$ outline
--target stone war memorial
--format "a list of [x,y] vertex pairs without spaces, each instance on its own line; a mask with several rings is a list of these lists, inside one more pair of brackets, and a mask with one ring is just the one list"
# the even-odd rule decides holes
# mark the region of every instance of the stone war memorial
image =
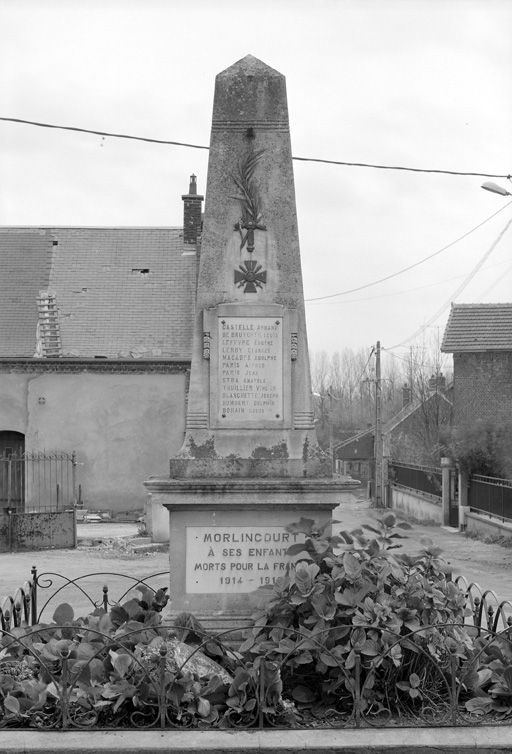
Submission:
[[271,584],[291,566],[285,551],[298,537],[285,528],[302,517],[329,524],[334,509],[357,483],[334,481],[330,457],[318,445],[314,424],[285,77],[250,54],[216,76],[202,241],[198,280],[193,349],[185,439],[179,455],[170,459],[170,476],[149,479],[144,483],[150,493],[154,534],[169,538],[172,614],[188,610],[215,627],[230,627],[249,616],[264,594],[259,587]]
[[[512,751],[512,603],[460,575],[455,577],[437,544],[416,533],[419,554],[393,554],[408,525],[389,509],[353,530],[342,506],[358,483],[333,480],[331,460],[318,446],[314,425],[284,76],[250,55],[217,75],[199,272],[186,431],[180,452],[170,460],[166,476],[146,479],[153,512],[169,542],[169,569],[150,575],[140,561],[121,572],[76,574],[81,560],[64,574],[32,568],[29,580],[0,603],[0,719],[1,753],[56,751],[197,752],[472,751]],[[340,538],[329,538],[334,508],[342,523]],[[459,545],[459,562],[467,558],[468,545]],[[193,181],[187,199],[197,201]],[[317,538],[311,520],[324,532]],[[95,557],[90,546],[82,557]]]

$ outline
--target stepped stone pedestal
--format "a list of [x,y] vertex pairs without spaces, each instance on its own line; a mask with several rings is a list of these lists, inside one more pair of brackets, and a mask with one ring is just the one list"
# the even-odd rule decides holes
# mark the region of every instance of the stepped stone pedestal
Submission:
[[154,534],[163,529],[162,511],[169,511],[172,613],[185,610],[227,625],[251,612],[265,594],[257,588],[270,584],[291,565],[285,551],[295,538],[285,527],[303,517],[326,523],[346,492],[358,484],[333,481],[330,457],[319,448],[314,427],[285,81],[282,75],[250,55],[216,76],[215,92],[197,298],[185,441],[179,455],[171,459],[169,476],[144,482],[150,494]]

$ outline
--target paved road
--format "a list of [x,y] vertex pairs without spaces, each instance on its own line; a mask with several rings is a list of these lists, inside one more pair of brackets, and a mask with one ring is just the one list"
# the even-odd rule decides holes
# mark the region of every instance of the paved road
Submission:
[[[87,573],[95,574],[87,580],[86,588],[97,600],[101,599],[103,583],[109,583],[110,594],[117,598],[127,586],[130,578],[139,579],[160,571],[168,571],[168,553],[161,552],[135,556],[126,548],[126,538],[137,534],[137,524],[79,524],[78,538],[105,539],[105,544],[93,546],[82,544],[75,550],[59,550],[0,554],[0,597],[10,594],[29,577],[32,565],[36,565],[39,572],[51,572],[55,574],[64,574],[67,579],[74,579]],[[501,599],[512,599],[512,549],[467,538],[456,530],[432,526],[415,525],[406,533],[408,538],[402,541],[405,552],[415,553],[421,550],[423,536],[430,537],[437,546],[441,547],[453,570],[454,575],[462,574],[470,581],[478,582],[482,588],[493,588]],[[336,526],[350,531],[363,523],[371,521],[380,512],[371,509],[367,500],[359,500],[355,494],[352,499],[334,510],[334,518],[340,521]],[[63,590],[58,599],[72,602],[78,612],[82,612],[91,604],[74,586],[73,593]],[[64,580],[52,576],[55,586],[64,584]],[[159,580],[158,585],[167,585],[167,576]],[[118,575],[103,576],[105,572]],[[41,596],[39,604],[43,604]]]
[[[408,538],[401,541],[404,552],[412,554],[417,553],[423,548],[422,538],[427,537],[437,546],[441,548],[443,557],[449,562],[454,576],[463,575],[469,583],[474,582],[478,584],[484,589],[493,589],[501,600],[512,600],[512,547],[506,547],[469,538],[455,528],[428,525],[414,524],[411,530],[402,532]],[[354,495],[352,501],[334,510],[333,517],[341,522],[337,527],[350,530],[381,515],[380,511],[372,509],[368,500],[360,500]]]

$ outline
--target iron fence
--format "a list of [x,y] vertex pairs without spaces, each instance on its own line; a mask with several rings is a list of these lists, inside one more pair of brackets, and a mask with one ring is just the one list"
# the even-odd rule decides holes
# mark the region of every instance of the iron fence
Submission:
[[[3,632],[5,652],[0,662],[4,698],[0,718],[0,726],[71,730],[215,728],[241,729],[278,727],[289,728],[431,727],[481,725],[485,709],[478,715],[472,714],[475,698],[471,691],[483,657],[511,658],[512,640],[508,634],[482,630],[474,652],[465,656],[455,648],[432,653],[429,637],[452,648],[461,634],[460,624],[431,624],[404,636],[370,625],[331,627],[315,632],[269,625],[265,627],[266,635],[279,634],[279,643],[269,639],[267,656],[252,660],[229,648],[230,631],[196,636],[195,644],[187,644],[163,626],[135,627],[113,636],[94,625],[78,626],[68,622],[56,627],[34,627],[28,632]],[[217,654],[216,673],[200,677],[205,657],[214,647]],[[320,697],[321,686],[327,685],[332,701],[322,712],[312,703]],[[495,716],[489,704],[492,722],[503,721],[508,709],[506,705],[497,706]],[[321,670],[311,668],[310,656],[320,657]],[[346,641],[350,647],[351,662],[339,650]],[[139,647],[142,631],[150,643]],[[41,687],[50,689],[41,702]]]
[[[13,594],[0,599],[0,627],[2,631],[23,626],[33,626],[51,619],[53,611],[60,601],[66,600],[71,601],[83,611],[101,609],[106,612],[113,606],[120,603],[132,591],[143,585],[155,593],[169,584],[170,577],[168,571],[162,571],[140,579],[126,574],[111,572],[94,572],[82,575],[73,579],[55,572],[38,573],[36,566],[32,566],[30,577]],[[112,598],[107,580],[114,577],[117,586],[116,597]]]
[[[118,604],[142,585],[155,593],[169,585],[170,575],[168,571],[161,571],[140,579],[126,574],[111,572],[92,572],[72,579],[62,574],[51,572],[39,573],[34,565],[29,578],[12,594],[0,599],[0,629],[4,631],[23,626],[33,626],[51,619],[51,613],[62,599],[70,600],[77,606],[77,595],[81,600],[80,606],[84,611],[101,609],[106,612],[113,606]],[[455,585],[465,594],[466,604],[470,609],[469,621],[474,628],[493,631],[508,630],[512,628],[512,602],[500,599],[494,590],[482,588],[477,582],[468,582],[464,576],[460,575],[454,579]],[[117,588],[114,598],[107,582],[110,577],[115,579]],[[91,596],[90,589],[95,590]]]
[[399,461],[393,461],[389,464],[388,471],[388,475],[391,482],[417,490],[428,493],[437,497],[441,497],[442,493],[442,473],[441,468],[436,467],[432,467],[403,463]]
[[0,458],[0,507],[11,510],[16,513],[22,513],[65,510],[63,509],[80,503],[81,491],[76,478],[77,459],[75,452],[26,452],[22,454],[12,454],[5,458]]
[[512,522],[512,480],[491,477],[480,475],[472,475],[469,482],[468,499],[468,503],[471,510],[500,520]]
[[[402,632],[374,624],[342,625],[311,629],[258,624],[246,630],[243,645],[232,642],[240,628],[209,634],[197,623],[168,625],[151,619],[137,620],[131,611],[143,602],[133,599],[134,591],[143,589],[146,605],[156,599],[170,578],[167,571],[140,580],[121,574],[88,574],[72,580],[57,573],[38,573],[34,566],[30,578],[14,595],[0,603],[1,639],[0,675],[3,697],[0,707],[0,726],[75,729],[263,728],[440,726],[479,725],[486,714],[496,724],[511,715],[508,705],[512,643],[512,604],[460,577],[454,582],[466,595],[470,613],[467,623],[440,623]],[[478,684],[485,678],[480,669],[484,664],[503,665],[502,686],[497,681],[492,688],[504,695],[499,705],[487,693],[484,705]],[[69,587],[87,598],[91,609],[88,618],[77,619],[61,597]],[[84,587],[89,577],[116,578],[120,592],[113,598],[106,584],[92,597]],[[331,700],[319,718],[314,689],[322,689]],[[256,641],[261,642],[252,656],[251,649]],[[465,644],[471,636],[471,650]]]

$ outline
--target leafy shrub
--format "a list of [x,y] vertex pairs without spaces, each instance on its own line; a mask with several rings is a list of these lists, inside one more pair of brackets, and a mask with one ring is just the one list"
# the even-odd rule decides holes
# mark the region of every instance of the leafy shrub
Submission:
[[154,592],[140,585],[135,596],[107,611],[99,608],[86,617],[76,618],[70,604],[58,605],[51,623],[4,632],[0,641],[0,726],[33,727],[249,727],[262,724],[309,725],[334,717],[337,722],[365,716],[452,720],[454,704],[464,703],[467,714],[505,716],[512,714],[512,645],[506,633],[495,636],[465,626],[466,596],[451,582],[439,550],[428,540],[417,557],[396,553],[408,525],[387,512],[379,521],[333,537],[306,518],[288,528],[305,536],[305,543],[292,545],[288,552],[299,560],[270,590],[266,604],[254,617],[254,624],[238,651],[227,648],[219,638],[208,634],[194,615],[179,615],[173,627],[162,626],[161,613],[169,598],[164,588]]
[[512,422],[477,421],[469,425],[463,425],[453,428],[444,441],[444,452],[450,456],[469,474],[479,474],[498,477],[512,477]]
[[[161,625],[161,611],[169,598],[162,588],[155,593],[144,587],[138,587],[138,596],[127,600],[123,605],[114,605],[108,613],[99,608],[84,618],[76,618],[70,605],[62,604],[55,611],[52,624],[20,627],[4,633],[0,643],[0,681],[1,725],[9,726],[51,727],[77,725],[82,727],[119,725],[144,727],[155,724],[164,716],[166,724],[187,726],[216,723],[229,708],[226,699],[239,678],[232,678],[224,666],[232,667],[233,661],[218,643],[205,644],[202,656],[214,655],[208,677],[190,669],[197,667],[191,658],[195,648],[178,641],[174,631]],[[244,712],[240,702],[236,710]]]
[[305,543],[292,545],[288,553],[299,558],[295,568],[273,586],[268,601],[255,617],[255,624],[241,651],[281,662],[284,695],[293,699],[302,711],[309,708],[317,715],[328,707],[342,714],[356,714],[413,714],[420,708],[448,709],[450,679],[461,664],[470,662],[474,639],[463,624],[468,613],[465,594],[448,578],[446,564],[430,540],[425,540],[422,552],[415,557],[394,553],[410,524],[398,521],[390,511],[374,524],[335,536],[328,536],[309,519],[303,519],[289,530],[306,535]]

